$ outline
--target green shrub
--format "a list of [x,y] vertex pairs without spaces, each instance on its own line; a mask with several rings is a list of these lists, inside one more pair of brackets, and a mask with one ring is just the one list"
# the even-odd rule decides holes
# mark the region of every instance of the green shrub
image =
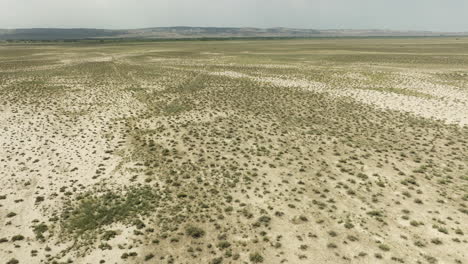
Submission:
[[198,227],[192,226],[190,226],[186,228],[186,233],[187,235],[197,239],[203,237],[205,235],[205,231],[202,229]]
[[12,242],[24,240],[25,237],[22,235],[16,235],[12,237],[11,240]]
[[377,247],[383,251],[389,251],[390,249],[390,247],[384,244],[381,244]]
[[223,249],[227,248],[231,246],[231,243],[227,241],[222,241],[218,243],[217,247],[221,249]]
[[263,256],[256,252],[255,253],[251,253],[249,257],[250,261],[253,263],[260,263],[264,261],[264,260]]
[[136,216],[147,212],[154,208],[159,198],[155,191],[146,185],[145,187],[130,187],[123,195],[118,192],[107,191],[104,195],[98,196],[89,195],[81,200],[70,210],[66,210],[62,216],[64,220],[63,223],[65,229],[77,235],[80,235],[88,231],[97,229],[103,226],[111,224],[115,222],[131,220]]

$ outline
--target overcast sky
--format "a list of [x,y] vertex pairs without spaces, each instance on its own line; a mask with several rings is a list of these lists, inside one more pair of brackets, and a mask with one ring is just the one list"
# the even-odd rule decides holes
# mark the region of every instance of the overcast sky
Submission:
[[189,26],[278,27],[287,27],[325,29],[386,29],[409,30],[458,31],[468,31],[468,0],[0,0],[0,28],[59,27],[63,28],[74,27],[105,28],[134,28],[183,25]]

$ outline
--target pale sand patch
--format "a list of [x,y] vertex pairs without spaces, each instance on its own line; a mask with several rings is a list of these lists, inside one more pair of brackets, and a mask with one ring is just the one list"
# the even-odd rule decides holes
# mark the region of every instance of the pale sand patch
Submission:
[[414,90],[428,94],[438,97],[447,99],[452,100],[464,102],[468,102],[468,93],[465,91],[457,87],[449,85],[436,83],[432,75],[428,74],[413,72],[406,72],[398,75],[396,88],[409,89]]
[[446,100],[434,99],[428,99],[387,92],[383,92],[372,90],[346,89],[342,91],[337,91],[330,93],[339,96],[348,96],[360,102],[374,105],[382,109],[397,110],[397,111],[408,112],[426,118],[432,118],[445,121],[447,123],[458,124],[463,126],[468,124],[468,110],[466,102],[458,102]]
[[211,73],[207,71],[205,72],[208,73],[212,75],[220,76],[224,76],[234,78],[253,78],[252,76],[245,74],[237,72],[231,71],[217,72],[213,72]]

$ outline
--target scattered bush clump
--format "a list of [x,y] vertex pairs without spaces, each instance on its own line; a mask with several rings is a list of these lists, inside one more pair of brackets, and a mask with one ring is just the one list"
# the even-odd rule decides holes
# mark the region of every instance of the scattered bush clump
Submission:
[[76,204],[72,204],[71,207],[65,210],[62,216],[64,229],[75,234],[80,235],[88,231],[91,231],[104,226],[115,222],[132,220],[135,216],[144,214],[154,208],[158,201],[159,197],[151,187],[146,186],[142,187],[129,187],[124,194],[114,191],[108,191],[103,195],[98,196],[87,193]]
[[249,257],[250,261],[253,263],[262,263],[264,260],[263,256],[257,252],[253,253],[251,253]]
[[191,237],[197,239],[203,237],[205,235],[205,231],[202,229],[198,227],[192,226],[190,226],[186,228],[186,234]]

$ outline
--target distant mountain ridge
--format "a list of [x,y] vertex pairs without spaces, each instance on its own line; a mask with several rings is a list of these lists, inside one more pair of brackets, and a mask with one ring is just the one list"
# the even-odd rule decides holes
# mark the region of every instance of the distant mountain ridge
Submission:
[[202,38],[241,38],[264,37],[313,37],[368,36],[461,36],[468,35],[468,32],[443,32],[421,31],[404,31],[382,30],[326,30],[304,29],[285,28],[279,27],[275,28],[231,27],[198,27],[177,26],[173,27],[159,27],[135,29],[121,29],[117,30],[107,29],[83,28],[72,28],[66,29],[58,28],[0,29],[0,40],[72,40],[95,39],[179,39]]

